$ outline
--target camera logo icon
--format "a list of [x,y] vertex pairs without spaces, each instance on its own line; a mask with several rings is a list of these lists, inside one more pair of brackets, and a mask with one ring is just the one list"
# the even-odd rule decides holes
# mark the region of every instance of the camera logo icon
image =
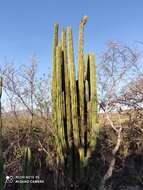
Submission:
[[13,180],[14,182],[13,176],[6,176],[6,183],[13,183]]

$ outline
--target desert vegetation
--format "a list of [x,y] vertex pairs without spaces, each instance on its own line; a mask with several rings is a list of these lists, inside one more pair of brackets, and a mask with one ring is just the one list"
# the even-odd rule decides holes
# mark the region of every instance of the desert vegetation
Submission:
[[[31,62],[28,66],[24,65],[18,68],[13,64],[7,63],[0,68],[0,190],[47,190],[79,190],[96,190],[143,189],[143,70],[142,53],[138,50],[131,47],[114,42],[109,42],[104,52],[96,59],[93,52],[84,53],[84,26],[86,28],[87,16],[84,16],[79,25],[79,30],[77,60],[74,55],[75,51],[72,31],[72,27],[62,28],[59,40],[59,25],[54,23],[54,30],[52,60],[52,72],[48,72],[40,77],[37,74],[37,64],[36,57],[32,57]],[[15,183],[19,176],[23,176],[23,182],[28,175],[32,181],[38,179],[41,183]],[[12,176],[12,178],[6,178]]]

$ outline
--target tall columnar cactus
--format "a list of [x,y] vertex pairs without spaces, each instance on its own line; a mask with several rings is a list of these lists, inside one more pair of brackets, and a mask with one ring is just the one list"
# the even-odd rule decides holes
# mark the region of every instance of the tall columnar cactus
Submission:
[[3,157],[2,142],[2,111],[1,113],[2,108],[1,104],[2,92],[2,85],[3,87],[2,81],[2,77],[0,77],[0,189],[3,189],[4,185],[4,168],[3,170],[4,162]]
[[84,34],[83,29],[84,31],[84,25],[86,24],[87,20],[87,16],[84,16],[81,21],[79,27],[79,33],[78,50],[78,83],[79,99],[79,116],[80,120],[79,118],[80,124],[79,122],[80,132],[80,142],[82,146],[83,139],[82,138],[85,130],[84,127],[84,116],[85,118],[84,110],[85,112],[84,107],[85,103],[84,102],[84,54],[83,50],[84,42]]
[[78,178],[80,174],[84,171],[83,167],[88,159],[89,151],[94,149],[96,144],[96,137],[98,133],[97,116],[97,103],[96,80],[96,70],[94,56],[92,53],[86,56],[86,60],[84,60],[83,43],[83,32],[84,26],[88,18],[85,16],[80,23],[79,28],[78,56],[78,79],[76,79],[75,67],[74,60],[74,53],[72,31],[71,27],[67,27],[67,48],[66,45],[66,33],[63,28],[61,38],[61,42],[62,43],[58,44],[58,27],[57,23],[54,27],[54,37],[53,60],[53,68],[52,85],[53,117],[53,123],[56,130],[56,143],[58,156],[59,156],[61,160],[68,164],[67,165],[71,164],[71,167],[66,168],[73,168],[72,172],[68,173],[72,173],[73,179]]
[[[27,177],[25,176],[31,176],[32,168],[32,156],[31,151],[29,147],[26,147],[24,151],[23,167],[22,170],[23,168],[22,173],[23,171],[23,176]],[[20,190],[30,190],[30,184],[24,183],[20,185]]]

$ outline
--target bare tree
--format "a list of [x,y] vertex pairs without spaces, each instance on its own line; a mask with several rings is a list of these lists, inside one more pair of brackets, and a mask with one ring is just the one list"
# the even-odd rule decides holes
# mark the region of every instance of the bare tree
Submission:
[[[113,149],[111,153],[111,159],[107,170],[101,180],[100,189],[106,189],[106,183],[108,179],[112,177],[113,172],[115,168],[117,154],[122,143],[124,143],[122,138],[122,134],[124,130],[124,125],[122,121],[122,114],[127,109],[127,105],[131,105],[133,103],[132,109],[136,107],[142,106],[142,96],[143,98],[142,89],[143,89],[141,75],[142,77],[140,57],[141,57],[138,51],[137,51],[132,48],[117,43],[109,42],[107,49],[100,58],[100,63],[98,67],[98,74],[97,72],[98,80],[98,101],[101,114],[101,117],[104,117],[105,124],[110,126],[117,136],[116,144],[115,144]],[[115,122],[113,118],[116,117],[116,121]]]

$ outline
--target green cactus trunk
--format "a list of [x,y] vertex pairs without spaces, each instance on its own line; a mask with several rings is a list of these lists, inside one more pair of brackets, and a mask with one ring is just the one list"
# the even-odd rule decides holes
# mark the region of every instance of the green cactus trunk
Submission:
[[85,100],[86,98],[85,105],[86,110],[85,108],[86,115],[85,113],[86,117],[86,128],[85,135],[86,133],[85,138],[86,136],[84,144],[85,146],[85,158],[87,155],[87,143],[88,145],[90,140],[89,137],[91,133],[92,126],[91,117],[92,119],[91,112],[92,114],[91,109],[91,94],[90,96],[91,92],[90,93],[91,89],[90,84],[91,86],[90,79],[90,63],[89,54],[87,54],[85,58]]
[[64,109],[65,105],[64,96],[62,89],[62,51],[60,47],[57,47],[56,50],[56,64],[57,68],[56,66],[57,86],[57,101],[56,99],[57,103],[57,130],[58,130],[57,132],[59,137],[58,138],[60,142],[61,148],[61,158],[63,153],[64,155],[64,153],[66,149],[66,139],[65,135],[64,120]]
[[62,29],[61,43],[62,51],[62,56],[63,74],[62,72],[63,78],[63,89],[64,93],[65,107],[65,133],[67,147],[68,149],[71,144],[71,117],[71,113],[70,96],[70,88],[68,68],[67,55],[66,38],[66,33],[64,29]]
[[52,88],[51,92],[52,100],[52,117],[53,125],[55,126],[57,123],[56,119],[57,119],[56,113],[57,115],[56,104],[57,104],[56,101],[56,86],[57,88],[56,81],[56,48],[58,44],[58,26],[59,28],[58,24],[55,24],[54,27],[54,39],[53,48],[52,63]]
[[80,142],[79,139],[79,131],[78,118],[78,114],[77,109],[78,111],[77,98],[77,90],[76,85],[75,74],[74,57],[73,43],[72,34],[72,30],[69,26],[67,29],[68,43],[68,56],[69,72],[70,85],[71,99],[71,107],[72,111],[71,112],[72,118],[73,134],[74,138],[74,142],[75,146],[79,147],[78,146]]
[[[24,151],[23,167],[23,176],[27,177],[25,176],[31,176],[32,170],[32,156],[31,151],[29,147],[26,147]],[[30,190],[30,184],[24,183],[20,185],[20,190]]]
[[74,55],[73,44],[72,31],[71,27],[69,27],[67,28],[68,46],[68,56],[69,74],[70,83],[71,101],[71,107],[72,125],[72,139],[71,137],[72,143],[72,176],[73,180],[75,180],[79,178],[80,170],[80,161],[78,148],[80,144],[80,133],[78,121],[78,105],[77,88],[75,76]]
[[58,30],[59,26],[56,22],[56,24],[54,24],[54,34],[53,47],[52,64],[52,85],[51,89],[52,103],[52,122],[54,127],[56,147],[58,158],[59,158],[58,161],[59,163],[59,160],[63,160],[63,154],[61,146],[59,145],[61,142],[60,135],[58,129],[58,117],[57,110],[58,112],[57,105],[57,98],[58,100],[57,95],[57,58],[56,60],[57,54],[58,38]]
[[98,118],[97,113],[97,97],[96,80],[96,70],[94,54],[92,52],[89,57],[90,61],[90,90],[91,98],[90,96],[91,105],[91,109],[90,107],[91,113],[91,122],[92,128],[90,138],[91,138],[90,141],[91,142],[90,145],[94,148],[95,148],[96,142],[96,138],[99,132]]
[[84,34],[83,29],[84,31],[84,26],[86,23],[87,19],[86,15],[81,21],[79,27],[79,34],[78,51],[78,83],[79,99],[79,121],[80,137],[80,145],[82,145],[84,140],[83,139],[83,135],[85,131],[84,120],[84,110],[85,112],[84,107],[85,103],[84,102],[84,55],[83,51],[84,41]]
[[4,187],[4,167],[3,169],[4,165],[3,155],[2,140],[2,111],[1,113],[2,108],[1,104],[2,92],[2,86],[3,88],[2,80],[2,76],[0,79],[0,189],[3,189]]

